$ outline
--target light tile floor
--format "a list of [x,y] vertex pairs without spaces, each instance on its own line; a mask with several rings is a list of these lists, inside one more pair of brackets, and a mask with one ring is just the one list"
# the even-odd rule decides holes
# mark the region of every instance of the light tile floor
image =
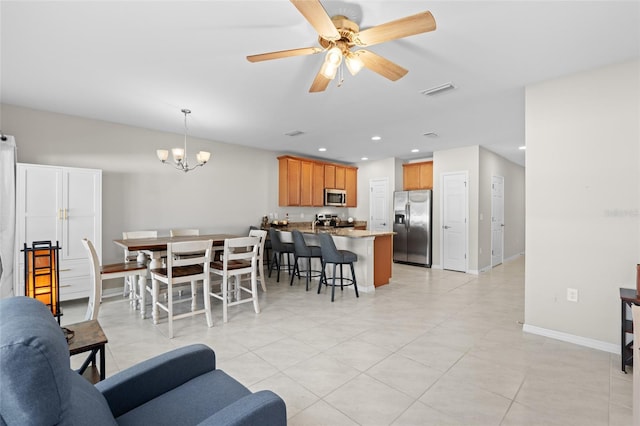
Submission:
[[[334,304],[325,289],[319,296],[314,289],[306,293],[303,279],[290,287],[287,273],[276,284],[275,277],[268,279],[268,293],[260,293],[261,314],[254,314],[251,303],[231,308],[229,323],[222,323],[220,302],[214,301],[214,327],[208,329],[203,315],[174,322],[175,339],[168,339],[166,321],[154,326],[150,319],[141,319],[124,298],[105,299],[98,317],[107,335],[107,376],[141,361],[182,345],[199,342],[210,346],[216,350],[218,368],[226,371],[252,390],[272,389],[286,401],[289,425],[630,425],[632,421],[632,376],[619,371],[619,356],[522,332],[524,297],[524,258],[518,258],[479,276],[394,264],[392,284],[378,288],[375,293],[361,293],[357,300],[352,290],[337,293]],[[86,301],[64,303],[63,324],[80,321],[84,313]]]

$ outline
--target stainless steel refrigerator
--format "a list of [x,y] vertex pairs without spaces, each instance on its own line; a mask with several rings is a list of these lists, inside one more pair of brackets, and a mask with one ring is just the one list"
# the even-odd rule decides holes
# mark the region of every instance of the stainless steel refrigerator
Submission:
[[394,224],[393,229],[394,233],[393,248],[394,252],[393,257],[394,262],[408,263],[431,267],[432,257],[432,190],[416,190],[414,191],[398,191],[394,193]]

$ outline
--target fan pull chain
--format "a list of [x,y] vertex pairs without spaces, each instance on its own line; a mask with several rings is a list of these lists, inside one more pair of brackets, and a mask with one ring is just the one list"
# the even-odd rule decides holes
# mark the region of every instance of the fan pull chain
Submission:
[[344,75],[343,71],[344,67],[344,61],[342,61],[339,68],[339,78],[338,82],[337,87],[341,87],[344,81]]

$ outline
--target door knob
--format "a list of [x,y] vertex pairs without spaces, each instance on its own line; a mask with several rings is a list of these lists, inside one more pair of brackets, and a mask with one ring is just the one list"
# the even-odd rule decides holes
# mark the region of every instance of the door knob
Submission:
[[451,227],[446,225],[445,225],[444,224],[443,229],[448,229]]

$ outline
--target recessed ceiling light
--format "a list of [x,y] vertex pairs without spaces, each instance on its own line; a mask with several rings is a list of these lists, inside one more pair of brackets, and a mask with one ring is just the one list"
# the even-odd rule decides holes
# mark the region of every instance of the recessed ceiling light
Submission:
[[427,132],[422,134],[424,135],[422,136],[431,137],[437,137],[438,135],[437,133],[433,132]]
[[373,141],[378,141],[382,139],[381,136],[372,136],[371,139]]
[[416,153],[420,151],[419,149],[412,149],[411,151],[412,153]]
[[323,152],[327,151],[327,149],[325,148],[319,148],[318,151]]
[[368,157],[362,157],[361,160],[364,161],[368,160]]
[[526,150],[526,146],[520,146],[519,149],[522,150]]

